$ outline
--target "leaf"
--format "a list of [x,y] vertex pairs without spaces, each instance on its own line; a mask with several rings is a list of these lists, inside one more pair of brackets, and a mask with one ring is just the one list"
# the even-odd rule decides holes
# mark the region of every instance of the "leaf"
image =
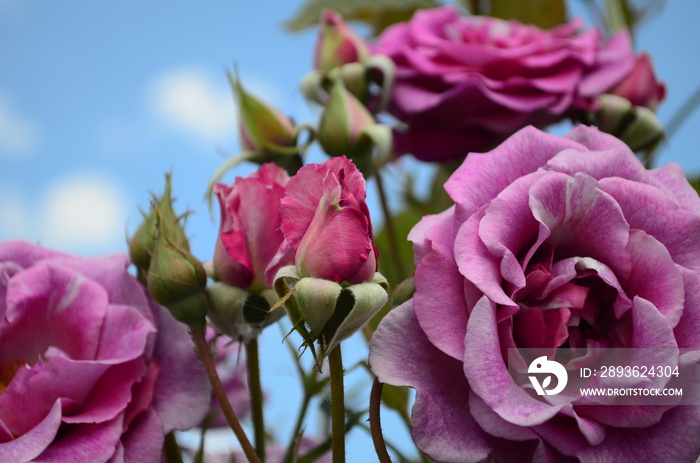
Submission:
[[694,176],[690,176],[688,177],[688,181],[690,184],[695,190],[697,192],[700,194],[700,175],[696,175]]
[[432,8],[439,5],[438,0],[355,0],[351,1],[343,0],[309,0],[293,17],[284,24],[289,31],[299,31],[316,25],[321,12],[325,9],[333,9],[342,15],[345,20],[357,20],[364,21],[372,27],[375,35],[377,35],[390,25],[410,19],[414,11],[420,8]]
[[542,384],[542,389],[543,389],[547,388],[550,384],[551,382],[552,376],[547,376],[544,380]]
[[533,24],[541,28],[548,29],[566,22],[566,8],[564,0],[491,0],[492,7],[490,15],[496,17],[504,19],[515,19],[523,23],[529,24]]

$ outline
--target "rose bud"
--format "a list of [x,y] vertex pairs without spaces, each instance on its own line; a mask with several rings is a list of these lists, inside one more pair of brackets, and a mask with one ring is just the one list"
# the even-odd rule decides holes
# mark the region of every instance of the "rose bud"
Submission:
[[367,177],[372,175],[375,169],[374,153],[377,152],[377,162],[381,162],[389,158],[391,153],[392,137],[390,129],[385,125],[377,124],[374,118],[360,101],[346,89],[342,81],[335,79],[330,93],[329,100],[324,109],[318,129],[317,138],[324,151],[331,156],[347,155]]
[[281,230],[280,202],[285,193],[285,187],[289,178],[283,169],[275,164],[269,163],[262,166],[259,170],[244,178],[238,177],[232,185],[219,184],[214,187],[214,191],[219,201],[221,214],[220,228],[213,259],[214,278],[233,286],[258,292],[270,287],[278,269],[293,262],[294,250],[290,248]]
[[243,149],[252,155],[249,160],[260,163],[269,162],[275,162],[290,172],[296,172],[301,165],[301,160],[297,144],[298,132],[291,119],[272,106],[245,90],[237,76],[227,73],[228,78],[238,107],[240,143]]
[[222,282],[216,282],[206,287],[207,298],[210,304],[208,314],[211,321],[216,327],[218,331],[233,339],[247,344],[261,333],[262,329],[280,319],[285,314],[279,310],[270,312],[271,306],[278,301],[276,293],[269,288],[257,294],[252,294],[248,291]]
[[288,181],[286,193],[281,203],[282,229],[287,240],[296,252],[295,265],[281,268],[275,278],[274,287],[284,304],[294,326],[315,355],[314,342],[318,341],[321,351],[319,361],[340,342],[361,328],[387,301],[388,284],[383,276],[376,272],[378,252],[375,246],[369,211],[365,201],[365,182],[359,170],[344,156],[329,159],[321,165],[307,165]]
[[291,147],[296,145],[296,137],[292,121],[278,110],[245,90],[241,84],[240,79],[228,73],[229,81],[233,89],[238,106],[240,119],[239,124],[242,145],[244,149],[251,151],[258,151],[266,149],[266,145],[270,144],[285,147]]
[[[302,277],[295,265],[281,268],[275,280],[275,289],[280,298],[286,298],[284,304],[294,328],[304,338],[304,345],[310,348],[319,366],[325,356],[329,353],[342,341],[361,329],[387,303],[389,286],[386,279],[379,273],[374,273],[371,281],[364,282],[348,286],[333,281],[310,277]],[[319,345],[321,354],[317,357],[314,345],[315,340]]]
[[142,213],[144,219],[128,243],[131,261],[136,265],[138,278],[145,284],[155,241],[154,238],[157,232],[156,217],[158,215],[163,224],[169,231],[170,240],[189,251],[189,243],[172,206],[173,200],[171,194],[171,174],[166,174],[164,191],[160,198],[153,198],[152,206],[148,214]]
[[296,252],[295,262],[301,276],[325,279],[341,283],[357,284],[371,280],[377,269],[378,252],[375,246],[370,214],[366,202],[365,182],[360,172],[350,160],[343,156],[332,158],[321,164],[310,164],[304,167],[288,182],[286,192],[281,202],[282,230],[287,240]]
[[324,10],[321,15],[321,24],[317,41],[315,45],[313,61],[314,68],[326,73],[337,67],[348,63],[363,62],[369,58],[370,53],[366,44],[343,20],[340,14],[332,10]]
[[201,263],[188,251],[187,247],[178,245],[171,237],[171,230],[179,227],[167,227],[165,222],[157,215],[157,229],[153,252],[147,276],[147,284],[149,293],[157,302],[166,307],[177,320],[191,326],[204,326],[207,303],[204,291],[207,279],[205,271]]
[[595,115],[600,130],[611,134],[622,140],[634,151],[638,151],[652,147],[663,137],[664,133],[663,127],[656,115],[651,109],[641,106],[632,106],[631,102],[617,95],[605,94],[600,97],[601,108]]
[[640,106],[655,110],[659,103],[664,100],[666,93],[666,86],[655,74],[651,57],[646,53],[641,53],[636,59],[632,71],[610,92],[629,100],[635,106]]

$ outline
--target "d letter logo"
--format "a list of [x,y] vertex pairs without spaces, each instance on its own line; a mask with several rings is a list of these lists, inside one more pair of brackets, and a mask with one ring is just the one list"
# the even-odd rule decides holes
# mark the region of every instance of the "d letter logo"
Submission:
[[[548,374],[541,385],[537,376],[528,376],[538,395],[555,395],[561,392],[566,386],[568,379],[568,375],[566,370],[559,362],[547,360],[546,356],[542,356],[535,359],[529,366],[528,373],[544,374]],[[551,382],[552,375],[557,378],[557,384],[555,388],[551,389],[547,389]]]

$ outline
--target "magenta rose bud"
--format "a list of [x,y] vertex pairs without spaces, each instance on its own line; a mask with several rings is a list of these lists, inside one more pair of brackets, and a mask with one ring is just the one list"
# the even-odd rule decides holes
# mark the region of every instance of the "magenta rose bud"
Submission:
[[487,17],[460,16],[455,8],[446,7],[418,11],[409,22],[393,25],[382,33],[373,52],[390,57],[396,63],[396,77],[388,111],[406,124],[406,130],[397,132],[395,141],[397,154],[410,153],[423,160],[442,161],[461,157],[472,151],[483,151],[491,148],[519,129],[527,125],[542,127],[582,111],[596,109],[596,97],[610,89],[626,76],[632,68],[634,57],[628,33],[623,31],[604,44],[597,29],[582,30],[580,20],[546,30],[516,22]]
[[209,409],[211,390],[206,374],[194,351],[187,327],[174,319],[167,310],[154,302],[140,283],[128,273],[128,258],[122,255],[87,258],[71,256],[23,242],[0,243],[0,364],[0,461],[18,463],[34,461],[51,462],[86,462],[133,461],[160,463],[165,435],[176,429],[185,430],[197,425]]
[[281,229],[280,202],[285,193],[288,177],[283,168],[271,163],[262,165],[259,170],[244,178],[238,177],[232,185],[219,184],[214,187],[214,192],[219,200],[221,215],[220,228],[214,254],[213,265],[216,278],[230,285],[258,292],[270,286],[278,269],[293,262],[294,252],[286,241]]
[[[439,462],[608,462],[663,461],[694,462],[700,454],[700,406],[669,402],[659,406],[640,401],[633,405],[610,405],[609,397],[579,396],[579,389],[557,395],[537,396],[515,382],[508,369],[511,348],[551,355],[559,348],[570,354],[571,362],[584,361],[594,348],[620,348],[632,353],[628,365],[649,362],[651,356],[663,356],[667,365],[697,364],[700,345],[700,199],[677,164],[647,171],[623,141],[589,127],[579,126],[561,138],[530,127],[519,131],[489,153],[471,153],[444,186],[456,205],[440,214],[426,217],[410,232],[417,264],[414,297],[388,314],[379,325],[370,343],[370,366],[381,382],[417,389],[411,420],[412,435],[420,449]],[[629,377],[623,385],[641,386],[663,379]],[[697,393],[697,379],[683,387],[683,396]],[[568,381],[577,380],[571,370]]]
[[642,106],[655,110],[659,103],[663,101],[666,95],[666,85],[655,75],[652,59],[647,53],[641,53],[635,60],[633,69],[623,81],[614,87],[611,93],[627,99],[635,106]]
[[364,62],[370,55],[367,45],[343,20],[340,14],[332,10],[324,10],[321,15],[321,23],[314,51],[313,64],[314,68],[326,73],[337,67],[350,63]]
[[369,210],[366,203],[365,182],[362,175],[353,163],[344,156],[328,159],[324,164],[312,164],[305,166],[289,181],[285,195],[281,203],[282,231],[296,253],[295,262],[301,277],[311,277],[333,281],[337,283],[347,282],[353,284],[371,281],[377,269],[377,256]]

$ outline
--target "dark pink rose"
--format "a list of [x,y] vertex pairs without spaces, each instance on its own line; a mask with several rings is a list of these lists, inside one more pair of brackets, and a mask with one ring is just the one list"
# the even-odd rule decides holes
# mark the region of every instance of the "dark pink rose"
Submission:
[[625,79],[613,88],[612,93],[625,98],[631,102],[634,106],[643,106],[655,110],[659,103],[663,101],[666,95],[666,85],[655,75],[652,59],[647,53],[641,53],[635,60],[633,69]]
[[295,262],[301,277],[311,277],[354,284],[371,281],[377,269],[377,256],[369,210],[365,201],[366,195],[364,178],[354,164],[344,156],[328,159],[324,164],[310,164],[302,168],[289,181],[286,192],[281,204],[282,228],[285,236],[296,253]]
[[26,242],[8,242],[0,244],[0,414],[0,461],[9,463],[38,462],[160,462],[164,435],[175,429],[185,430],[196,425],[208,410],[211,390],[205,373],[195,354],[186,326],[175,321],[168,311],[153,302],[143,287],[127,271],[128,259],[121,255],[92,258],[75,257],[38,247]]
[[505,365],[509,347],[551,349],[562,347],[584,351],[593,347],[693,349],[700,347],[700,200],[677,164],[647,171],[624,143],[595,129],[581,126],[560,138],[529,127],[518,132],[490,153],[471,154],[444,186],[457,205],[438,215],[425,217],[411,232],[417,264],[414,298],[388,314],[375,333],[370,344],[370,366],[382,382],[416,388],[417,396],[412,415],[413,437],[420,448],[438,462],[480,462],[492,458],[498,462],[643,462],[694,462],[700,453],[700,407],[683,405],[576,405],[560,394],[547,402],[531,398],[519,404],[509,400],[513,380]]
[[630,72],[634,57],[627,32],[619,33],[605,45],[596,29],[583,30],[580,19],[548,30],[515,22],[486,17],[460,16],[455,8],[444,7],[428,10],[418,11],[410,21],[391,26],[380,37],[373,52],[390,57],[396,63],[396,81],[389,109],[391,114],[407,124],[406,130],[397,132],[395,149],[399,154],[409,152],[423,160],[440,161],[457,158],[470,152],[488,150],[525,125],[543,126],[556,122],[580,110],[595,109],[595,97],[610,89]]
[[213,261],[214,270],[217,278],[233,286],[259,291],[270,286],[278,268],[292,263],[294,255],[281,230],[280,201],[284,195],[288,177],[283,168],[271,163],[266,163],[257,171],[245,178],[238,177],[233,185],[217,184],[214,189],[221,207],[221,223]]

